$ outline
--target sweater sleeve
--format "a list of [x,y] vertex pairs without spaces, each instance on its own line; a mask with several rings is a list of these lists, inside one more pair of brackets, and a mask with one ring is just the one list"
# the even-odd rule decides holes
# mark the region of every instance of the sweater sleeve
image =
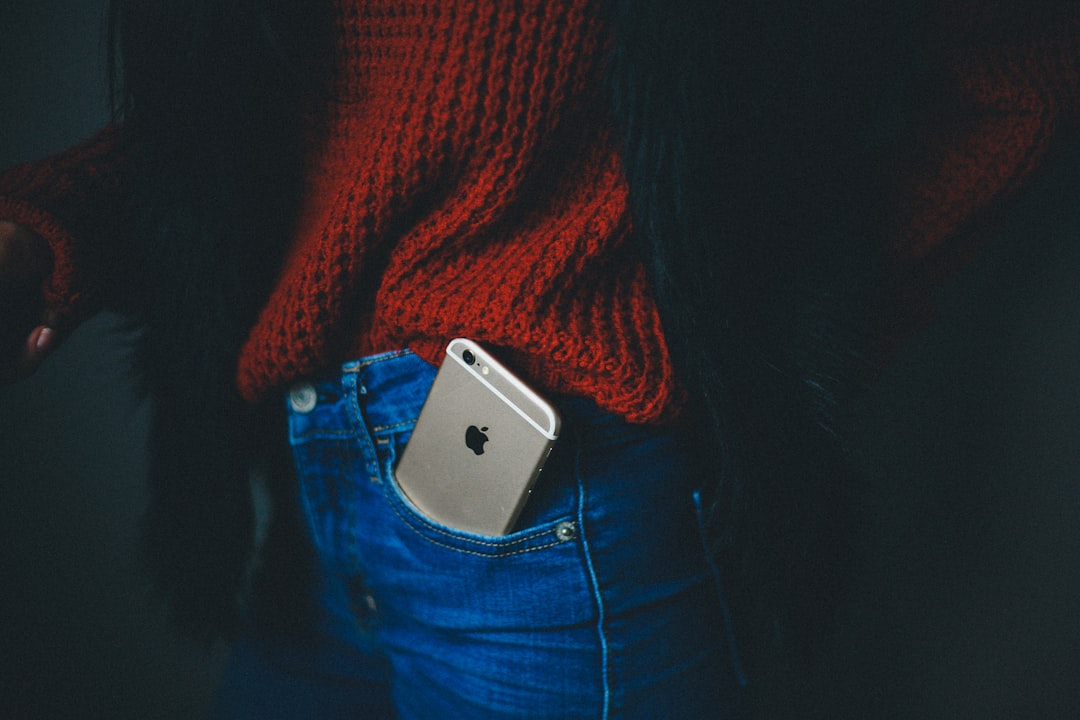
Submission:
[[1074,126],[1080,110],[1080,12],[1075,3],[1060,3],[1036,13],[1026,6],[1010,7],[1003,3],[990,3],[941,26],[942,41],[950,48],[944,55],[951,70],[956,111],[931,131],[925,160],[901,191],[902,215],[908,219],[893,242],[897,256],[904,264],[929,260],[939,253],[956,254],[950,239],[967,224],[1026,185],[1066,127]]
[[21,224],[42,236],[49,244],[53,257],[53,270],[44,287],[48,307],[64,316],[73,315],[80,316],[93,311],[101,302],[105,271],[102,260],[101,245],[114,239],[123,229],[122,193],[125,157],[120,126],[111,126],[80,144],[43,160],[18,165],[0,174],[0,218]]

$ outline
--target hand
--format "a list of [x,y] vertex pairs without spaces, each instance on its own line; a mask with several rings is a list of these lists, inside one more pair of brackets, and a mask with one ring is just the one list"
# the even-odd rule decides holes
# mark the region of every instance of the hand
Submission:
[[32,374],[59,341],[58,319],[46,312],[43,291],[43,282],[51,270],[51,253],[45,240],[26,228],[11,222],[0,220],[0,385]]

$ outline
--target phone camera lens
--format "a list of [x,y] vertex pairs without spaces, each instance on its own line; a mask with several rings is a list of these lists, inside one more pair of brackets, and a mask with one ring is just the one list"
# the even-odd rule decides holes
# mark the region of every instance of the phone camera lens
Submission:
[[472,365],[475,361],[475,356],[470,350],[465,350],[462,354],[462,358],[467,365]]

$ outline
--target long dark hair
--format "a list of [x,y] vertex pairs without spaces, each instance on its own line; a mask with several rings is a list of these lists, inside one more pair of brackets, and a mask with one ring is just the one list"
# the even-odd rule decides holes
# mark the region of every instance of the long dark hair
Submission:
[[[843,596],[852,561],[846,494],[852,480],[843,444],[845,406],[874,372],[873,348],[883,342],[876,316],[887,305],[888,268],[881,253],[883,234],[891,218],[892,183],[919,117],[934,100],[936,83],[921,45],[925,19],[920,3],[870,3],[848,0],[723,2],[620,0],[614,2],[616,46],[611,72],[614,113],[624,131],[634,224],[678,367],[694,398],[685,427],[710,497],[711,536],[754,675],[789,659],[809,660]],[[794,671],[813,682],[805,665]]]
[[[847,475],[841,436],[843,399],[865,371],[864,339],[879,265],[871,250],[887,213],[888,182],[926,81],[918,41],[921,3],[670,0],[610,0],[615,36],[610,88],[614,118],[624,133],[634,224],[681,373],[695,398],[684,426],[709,492],[715,553],[748,627],[771,647],[811,646],[808,627],[818,631],[843,582],[847,540],[840,512]],[[326,76],[328,4],[261,0],[113,0],[109,21],[117,103],[136,157],[131,210],[140,240],[118,254],[126,276],[147,279],[118,301],[150,320],[140,352],[147,387],[156,399],[152,475],[156,494],[147,521],[147,545],[158,580],[182,618],[197,626],[230,624],[245,588],[252,537],[246,473],[267,431],[234,393],[232,375],[240,341],[263,300],[291,226],[300,175],[300,110],[312,108],[310,79]]]
[[[142,385],[153,401],[150,462],[151,501],[144,522],[144,553],[156,587],[166,598],[180,624],[207,637],[236,628],[253,583],[273,586],[257,596],[273,598],[282,618],[294,613],[285,607],[300,601],[299,585],[274,571],[306,572],[304,545],[288,506],[286,459],[274,456],[284,444],[272,408],[251,408],[238,397],[234,378],[237,353],[276,273],[291,232],[301,179],[303,114],[314,107],[326,70],[328,48],[326,3],[171,0],[113,0],[109,12],[109,57],[115,110],[129,158],[125,181],[130,234],[115,240],[109,265],[119,277],[110,299],[124,311],[146,322],[136,350]],[[255,572],[252,559],[254,527],[249,479],[256,464],[276,492],[277,508],[266,550],[265,572]]]

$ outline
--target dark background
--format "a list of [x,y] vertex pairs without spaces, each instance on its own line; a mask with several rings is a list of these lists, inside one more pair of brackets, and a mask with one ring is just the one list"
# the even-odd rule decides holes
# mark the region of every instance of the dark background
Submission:
[[[1080,226],[1080,151],[1066,154],[1023,198],[982,255],[940,292],[937,319],[911,342],[859,408],[855,450],[866,479],[858,490],[860,577],[836,638],[828,715],[843,718],[1076,718],[1080,704]],[[226,652],[195,647],[172,632],[136,566],[134,550],[138,518],[145,501],[141,478],[147,408],[130,390],[130,333],[115,317],[101,316],[86,324],[31,380],[0,392],[0,718],[198,718],[206,710]],[[0,8],[0,167],[40,157],[85,137],[107,120],[101,53],[102,0],[7,0]]]
[[[203,717],[221,669],[224,651],[205,651],[173,633],[138,568],[135,546],[138,520],[146,499],[142,479],[147,404],[136,398],[131,386],[130,334],[115,317],[102,315],[85,324],[31,380],[0,390],[0,709],[0,719],[183,719]],[[0,167],[41,157],[88,136],[108,120],[102,51],[104,0],[1,0],[0,5]]]

